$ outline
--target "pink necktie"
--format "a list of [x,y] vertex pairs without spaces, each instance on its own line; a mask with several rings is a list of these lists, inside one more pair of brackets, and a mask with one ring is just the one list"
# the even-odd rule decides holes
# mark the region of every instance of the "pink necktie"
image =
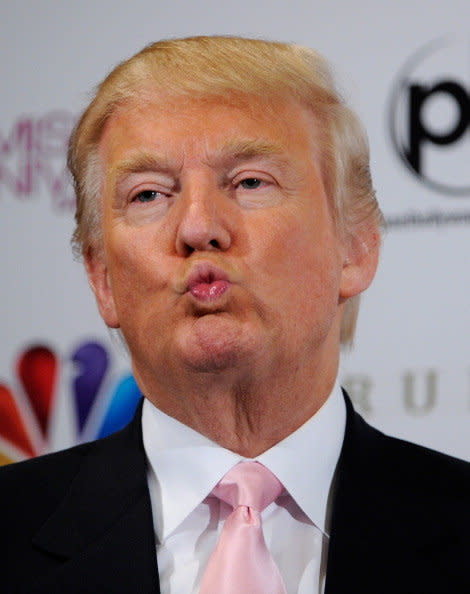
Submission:
[[214,488],[211,493],[234,508],[226,520],[216,547],[211,556],[201,582],[200,594],[287,594],[282,578],[276,565],[266,546],[262,530],[260,513],[282,493],[284,487],[268,469],[258,462],[241,462],[231,469]]

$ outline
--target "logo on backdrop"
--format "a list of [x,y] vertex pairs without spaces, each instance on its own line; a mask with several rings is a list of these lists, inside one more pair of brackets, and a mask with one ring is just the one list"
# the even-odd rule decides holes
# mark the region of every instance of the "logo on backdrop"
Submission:
[[72,429],[68,445],[106,436],[125,426],[133,416],[141,394],[132,376],[127,374],[114,381],[110,380],[110,359],[107,349],[97,341],[81,342],[67,357],[61,357],[45,344],[38,344],[27,347],[19,355],[16,362],[16,380],[12,386],[0,383],[0,463],[6,463],[46,453],[52,449],[51,438],[54,423],[58,420],[57,410],[60,390],[67,401],[66,411],[69,417],[65,423]]
[[470,196],[470,133],[470,39],[460,40],[454,37],[445,37],[433,41],[420,48],[411,55],[400,70],[392,93],[389,110],[389,126],[392,143],[396,152],[409,171],[422,183],[433,190],[449,196],[459,197]]
[[74,196],[66,166],[66,159],[68,140],[75,121],[75,116],[65,111],[52,111],[40,116],[23,116],[13,123],[9,130],[0,130],[0,198],[5,190],[19,200],[30,200],[44,191],[49,195],[53,207],[61,210],[70,209],[74,206]]

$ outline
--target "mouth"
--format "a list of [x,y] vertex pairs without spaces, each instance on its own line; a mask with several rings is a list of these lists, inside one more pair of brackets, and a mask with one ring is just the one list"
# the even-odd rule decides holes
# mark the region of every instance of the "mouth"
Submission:
[[232,284],[229,279],[226,273],[210,264],[201,263],[193,270],[189,276],[187,284],[187,290],[198,302],[210,303],[218,300],[228,291]]

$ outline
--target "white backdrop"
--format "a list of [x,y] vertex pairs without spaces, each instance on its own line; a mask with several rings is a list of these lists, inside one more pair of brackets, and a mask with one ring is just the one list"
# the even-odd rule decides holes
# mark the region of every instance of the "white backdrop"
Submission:
[[[358,111],[369,132],[375,185],[384,212],[391,224],[385,238],[381,266],[375,283],[363,300],[355,348],[343,358],[341,374],[357,405],[371,423],[388,432],[469,459],[468,425],[470,417],[470,327],[468,250],[470,246],[470,192],[455,190],[470,185],[468,124],[470,111],[465,99],[470,91],[470,36],[467,25],[470,11],[467,0],[448,0],[444,3],[407,0],[393,2],[289,0],[190,1],[116,0],[90,1],[20,0],[0,3],[1,92],[0,131],[0,227],[3,249],[1,261],[3,334],[0,346],[0,382],[3,393],[19,404],[30,437],[39,452],[57,448],[94,436],[107,403],[128,368],[127,360],[119,354],[97,314],[80,265],[72,261],[69,239],[72,229],[71,195],[62,175],[66,137],[72,121],[87,103],[89,92],[110,68],[148,43],[160,38],[198,34],[237,34],[296,42],[316,48],[331,60],[339,74],[346,97]],[[45,346],[56,360],[57,380],[54,386],[47,439],[43,442],[17,370],[17,360],[32,344]],[[77,364],[71,361],[78,346],[95,341],[110,358],[108,371],[82,435],[77,435],[72,393]],[[398,154],[390,133],[390,120],[402,154],[413,145],[424,161],[420,178],[412,173]],[[11,460],[25,455],[4,438],[12,428],[0,418],[0,451]],[[438,83],[451,81],[453,91],[431,92]],[[408,116],[411,94],[417,99],[413,123]],[[443,184],[447,189],[437,191],[428,182]],[[455,84],[462,90],[457,102]]]

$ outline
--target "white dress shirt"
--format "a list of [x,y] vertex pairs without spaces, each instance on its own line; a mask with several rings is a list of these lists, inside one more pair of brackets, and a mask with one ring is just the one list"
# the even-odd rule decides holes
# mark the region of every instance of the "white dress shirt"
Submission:
[[[196,594],[209,557],[216,544],[225,519],[232,509],[209,494],[225,473],[245,458],[220,446],[192,429],[165,414],[145,399],[142,418],[144,446],[149,463],[148,479],[155,529],[161,594]],[[316,414],[297,430],[282,441],[255,458],[273,472],[283,484],[286,492],[262,512],[263,527],[266,543],[283,577],[288,594],[323,594],[329,536],[327,523],[328,513],[328,499],[344,436],[346,413],[344,399],[337,383],[329,398]]]

